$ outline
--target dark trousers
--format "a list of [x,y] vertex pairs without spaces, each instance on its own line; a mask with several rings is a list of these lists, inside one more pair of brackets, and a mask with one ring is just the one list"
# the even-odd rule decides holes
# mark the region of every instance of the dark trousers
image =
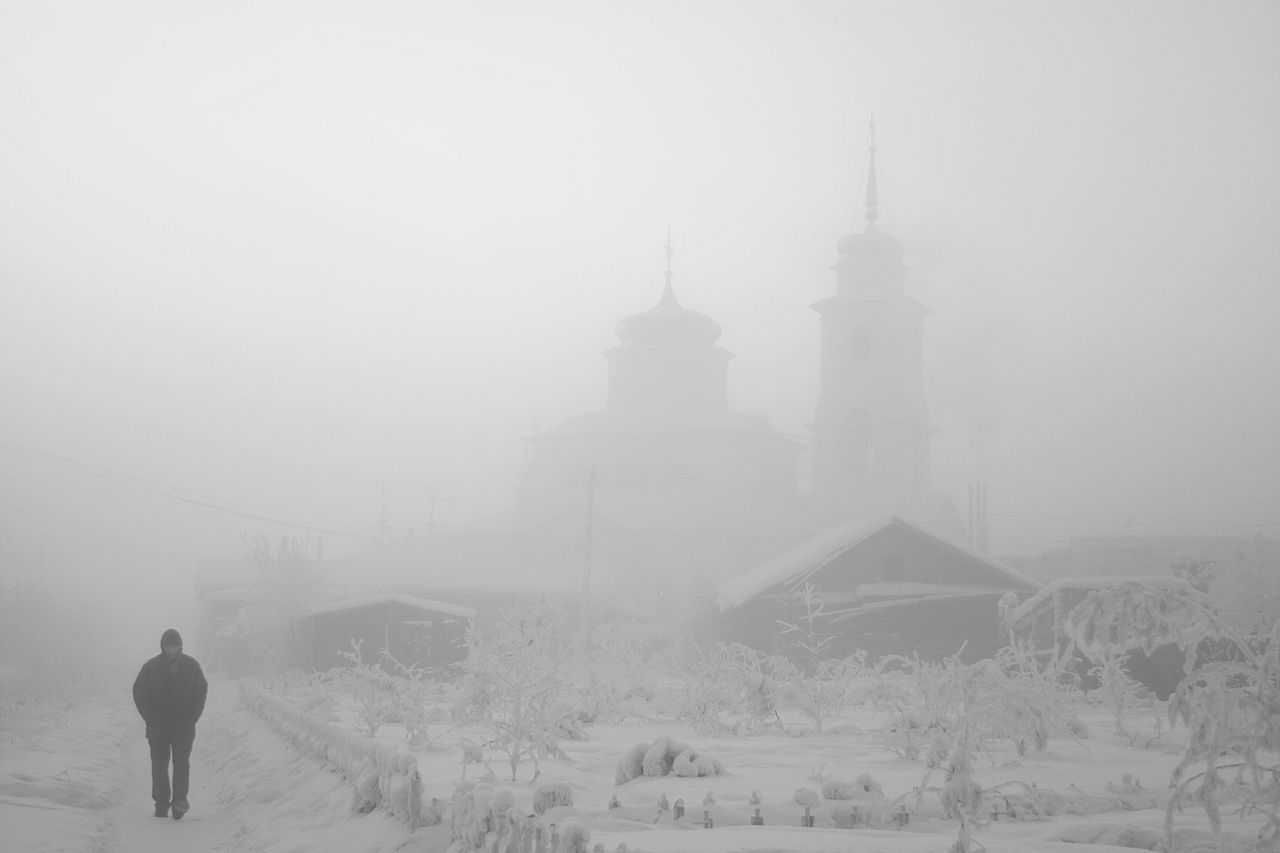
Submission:
[[[148,737],[151,756],[152,784],[152,798],[157,805],[169,805],[171,801],[176,802],[186,800],[189,792],[190,757],[193,745],[193,737]],[[173,769],[171,787],[170,783],[169,766],[171,756]]]

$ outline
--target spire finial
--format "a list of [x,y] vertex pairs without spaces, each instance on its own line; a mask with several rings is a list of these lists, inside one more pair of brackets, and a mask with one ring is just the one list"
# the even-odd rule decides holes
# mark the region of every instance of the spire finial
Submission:
[[659,304],[670,304],[674,305],[678,304],[674,294],[673,281],[672,258],[674,253],[674,249],[671,238],[671,232],[669,227],[667,233],[667,238],[664,250],[666,259],[665,280],[664,292]]
[[868,154],[869,158],[868,175],[865,197],[865,216],[869,227],[873,227],[879,216],[878,207],[878,190],[876,174],[876,152],[874,114],[872,113],[869,124],[869,135]]

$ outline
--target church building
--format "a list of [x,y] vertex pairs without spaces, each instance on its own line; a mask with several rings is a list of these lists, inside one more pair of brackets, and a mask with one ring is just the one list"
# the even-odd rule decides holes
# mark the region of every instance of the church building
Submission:
[[[668,236],[664,292],[654,307],[616,323],[617,345],[605,352],[608,389],[601,409],[571,418],[530,438],[514,504],[508,512],[426,539],[391,543],[347,561],[350,575],[383,580],[380,590],[472,605],[485,620],[480,592],[557,594],[598,605],[610,600],[651,620],[672,622],[711,601],[743,613],[759,611],[758,594],[780,603],[811,574],[841,587],[827,598],[851,619],[864,610],[866,583],[874,583],[879,608],[893,584],[909,582],[912,602],[981,598],[969,617],[984,620],[987,605],[1006,590],[1037,586],[958,543],[966,537],[951,499],[930,484],[930,424],[923,388],[922,341],[926,309],[907,294],[903,244],[878,229],[879,207],[873,128],[865,200],[865,227],[837,241],[834,294],[813,305],[820,319],[816,369],[820,379],[809,447],[772,427],[766,416],[732,409],[727,372],[733,355],[718,345],[722,327],[713,318],[679,303]],[[766,584],[744,586],[738,579],[771,565]],[[801,484],[801,456],[811,450],[811,488]]]

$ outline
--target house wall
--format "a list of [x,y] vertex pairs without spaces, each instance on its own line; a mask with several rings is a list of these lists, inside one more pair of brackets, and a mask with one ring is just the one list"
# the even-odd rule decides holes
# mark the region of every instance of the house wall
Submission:
[[[802,601],[789,585],[781,583],[722,615],[723,636],[769,652],[787,652],[780,624],[804,625],[808,615],[822,613],[815,621],[817,636],[830,635],[822,656],[843,657],[865,648],[871,661],[888,654],[914,655],[937,660],[959,653],[965,662],[989,657],[1005,644],[996,603],[1007,590],[1030,591],[1030,585],[1003,574],[983,560],[901,524],[888,525],[858,542],[806,578],[813,592],[808,604]],[[926,584],[972,589],[971,594],[878,608],[865,585]],[[901,595],[914,594],[905,588]]]
[[351,661],[343,654],[353,652],[352,640],[363,640],[362,655],[366,663],[377,664],[381,648],[387,648],[390,654],[403,664],[434,668],[457,662],[465,657],[465,621],[449,615],[423,610],[398,602],[389,601],[358,608],[314,615],[306,619],[310,653],[309,665],[317,670],[350,665]]
[[[999,593],[977,597],[913,603],[861,614],[845,620],[819,622],[814,635],[831,637],[823,649],[822,657],[841,658],[866,649],[868,663],[887,655],[918,655],[925,660],[940,660],[958,653],[962,661],[971,662],[990,657],[1006,643],[998,624],[996,605]],[[788,653],[792,646],[783,636],[781,623],[804,624],[802,607],[772,599],[759,598],[722,615],[720,635],[768,653]]]

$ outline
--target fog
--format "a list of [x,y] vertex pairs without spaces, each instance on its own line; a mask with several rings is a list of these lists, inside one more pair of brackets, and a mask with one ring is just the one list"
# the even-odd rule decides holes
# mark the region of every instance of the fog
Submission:
[[1272,3],[854,3],[221,4],[5,2],[0,12],[0,570],[7,578],[73,582],[141,617],[148,647],[188,602],[197,558],[238,555],[245,532],[263,528],[324,539],[328,555],[364,548],[383,517],[392,534],[463,523],[509,504],[527,436],[604,404],[605,362],[617,320],[658,302],[669,230],[680,303],[716,318],[730,352],[730,404],[804,440],[817,398],[818,320],[810,305],[834,292],[835,241],[860,228],[869,118],[876,124],[882,229],[904,242],[910,293],[930,308],[923,361],[934,436],[932,480],[961,506],[969,483],[988,482],[992,551],[1018,555],[1097,533],[1275,534],[1280,526],[1280,336],[1280,51],[1280,8]]

